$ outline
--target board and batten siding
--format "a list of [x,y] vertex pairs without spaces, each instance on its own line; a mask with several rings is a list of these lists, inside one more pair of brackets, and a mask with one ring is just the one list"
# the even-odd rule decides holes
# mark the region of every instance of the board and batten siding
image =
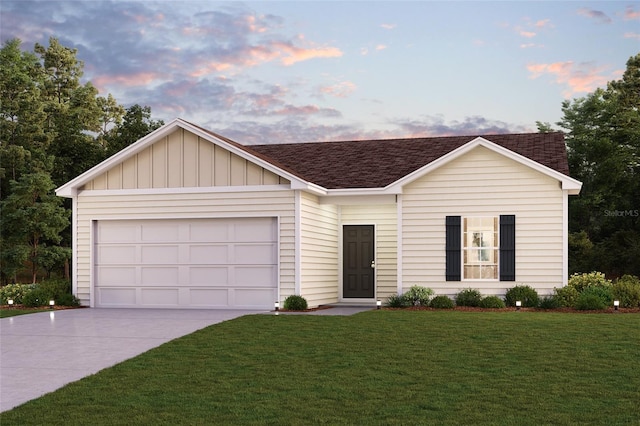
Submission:
[[92,230],[94,221],[111,220],[209,218],[277,217],[279,225],[279,284],[281,299],[295,292],[295,241],[294,190],[272,191],[206,192],[199,191],[195,193],[181,192],[170,194],[151,194],[109,195],[103,191],[98,195],[91,195],[91,191],[80,192],[77,199],[77,258],[77,295],[83,305],[89,305],[92,282],[93,255],[92,248],[93,241]]
[[[375,249],[376,267],[376,298],[383,300],[397,293],[397,237],[398,233],[397,220],[397,208],[395,204],[376,204],[374,205],[348,205],[340,206],[340,226],[353,224],[370,225],[375,225],[375,237],[376,245]],[[342,277],[339,282],[342,283]]]
[[86,184],[82,189],[89,190],[165,188],[268,185],[289,184],[289,181],[251,162],[184,129],[178,130],[155,142],[150,146],[115,166]]
[[[464,288],[476,288],[486,295],[504,295],[507,289],[519,284],[533,286],[541,295],[552,293],[554,287],[563,286],[563,199],[564,195],[558,181],[484,147],[477,148],[405,186],[402,197],[402,287],[404,292],[414,284],[431,288],[437,293],[452,296]],[[516,222],[516,282],[465,280],[457,282],[445,280],[445,219],[446,215],[473,216],[498,216],[502,214],[514,214]]]
[[306,298],[309,306],[314,307],[319,305],[337,302],[339,297],[338,288],[338,264],[338,213],[336,205],[319,204],[318,197],[312,194],[301,192],[301,279],[300,288],[302,296]]

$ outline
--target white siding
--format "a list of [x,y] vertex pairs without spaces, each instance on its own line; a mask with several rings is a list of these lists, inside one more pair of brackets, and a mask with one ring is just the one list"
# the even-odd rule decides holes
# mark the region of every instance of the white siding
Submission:
[[375,205],[363,205],[341,206],[340,211],[341,226],[345,224],[370,224],[375,225],[376,253],[376,298],[384,299],[397,292],[397,209],[395,204],[379,204]]
[[337,223],[338,219],[337,209],[336,205],[319,205],[317,197],[311,194],[301,193],[301,295],[306,298],[309,306],[314,307],[319,305],[337,302],[339,297],[338,290],[338,227]]
[[[519,284],[529,285],[537,289],[540,294],[545,294],[562,285],[563,267],[563,195],[559,182],[527,167],[481,146],[404,187],[402,201],[403,291],[414,285],[430,287],[438,294],[453,295],[464,288],[477,288],[484,294],[503,295],[507,289]],[[449,215],[472,216],[497,216],[501,214],[516,214],[516,282],[486,281],[473,281],[445,282],[445,217]]]
[[77,295],[81,300],[83,305],[88,305],[90,301],[92,270],[92,221],[115,219],[161,219],[206,218],[263,217],[277,217],[279,224],[279,278],[281,299],[294,293],[294,192],[289,190],[277,191],[207,192],[192,193],[182,192],[171,194],[97,195],[79,194],[77,204],[77,227],[76,231],[77,241]]

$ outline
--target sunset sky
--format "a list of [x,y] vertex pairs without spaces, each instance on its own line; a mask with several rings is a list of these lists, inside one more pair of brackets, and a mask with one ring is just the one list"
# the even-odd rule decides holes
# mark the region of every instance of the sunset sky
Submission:
[[103,97],[111,92],[122,105],[150,105],[154,118],[169,121],[178,116],[243,143],[266,143],[536,131],[536,120],[554,123],[562,117],[562,100],[580,97],[621,77],[630,56],[640,53],[640,2],[524,1],[495,2],[279,1],[241,2],[185,1],[1,1],[0,40],[21,38],[23,50],[32,50],[35,42],[48,45],[49,36],[57,37],[63,45],[75,48],[85,65],[84,81],[91,81]]

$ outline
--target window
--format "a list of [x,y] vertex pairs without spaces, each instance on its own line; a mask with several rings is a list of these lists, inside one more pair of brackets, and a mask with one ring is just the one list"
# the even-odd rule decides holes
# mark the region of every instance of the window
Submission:
[[447,281],[460,281],[464,279],[515,281],[516,266],[515,261],[515,215],[501,215],[497,217],[474,217],[446,216],[446,268],[445,275]]
[[498,279],[498,217],[469,217],[463,219],[463,279]]

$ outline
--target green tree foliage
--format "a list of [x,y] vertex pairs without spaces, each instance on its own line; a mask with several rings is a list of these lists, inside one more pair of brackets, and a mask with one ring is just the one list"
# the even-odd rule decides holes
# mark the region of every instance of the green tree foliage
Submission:
[[96,88],[89,82],[82,82],[84,63],[77,58],[77,50],[61,45],[58,39],[51,37],[48,46],[36,44],[33,52],[23,51],[19,39],[8,40],[0,50],[0,203],[2,218],[0,226],[0,274],[3,285],[27,274],[34,283],[39,274],[48,274],[67,266],[70,258],[70,206],[54,195],[54,188],[63,184],[164,123],[152,120],[150,107],[135,105],[127,110],[110,94],[100,97]]
[[599,89],[584,97],[562,103],[563,119],[557,124],[567,130],[566,138],[569,164],[572,176],[584,183],[580,196],[570,198],[570,273],[600,270],[611,276],[620,276],[626,273],[639,275],[640,269],[640,188],[640,53],[628,60],[626,70],[620,80],[609,82],[606,89]]

